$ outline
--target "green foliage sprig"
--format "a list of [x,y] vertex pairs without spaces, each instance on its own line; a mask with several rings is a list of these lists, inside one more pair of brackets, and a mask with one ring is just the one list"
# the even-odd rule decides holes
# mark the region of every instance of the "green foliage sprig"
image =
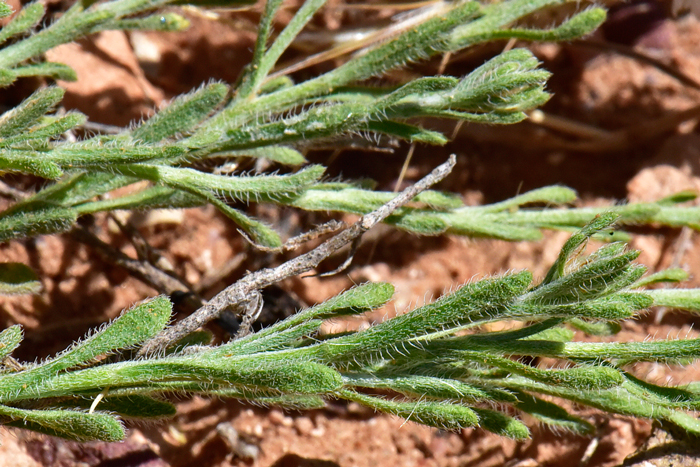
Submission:
[[[224,83],[214,83],[181,97],[133,129],[113,136],[101,135],[72,143],[59,137],[85,123],[85,117],[75,111],[59,117],[48,114],[59,104],[64,91],[51,87],[40,90],[0,118],[0,170],[28,174],[57,181],[0,214],[0,241],[69,230],[79,216],[117,209],[146,209],[214,204],[257,243],[273,249],[283,244],[278,234],[264,224],[229,206],[226,200],[275,202],[310,210],[368,213],[392,196],[349,184],[319,182],[325,169],[315,165],[290,175],[227,176],[207,173],[191,166],[199,160],[263,156],[281,165],[298,166],[307,161],[293,145],[312,144],[346,133],[381,134],[416,142],[441,145],[448,141],[442,134],[407,123],[407,118],[438,117],[490,123],[513,123],[525,118],[525,111],[545,103],[549,96],[543,88],[549,75],[527,49],[518,49],[499,55],[461,79],[443,76],[418,79],[393,89],[353,87],[353,83],[412,61],[496,38],[526,36],[531,39],[565,40],[592,30],[605,17],[601,9],[589,9],[578,14],[562,25],[544,32],[503,28],[514,20],[557,1],[515,0],[483,7],[474,1],[440,5],[422,23],[350,60],[347,64],[315,79],[265,92],[265,77],[295,35],[324,2],[308,2],[268,49],[266,29],[280,2],[270,2],[263,18],[254,60],[234,94]],[[404,229],[429,236],[447,233],[518,240],[538,238],[541,228],[578,229],[600,211],[588,209],[517,209],[532,203],[559,205],[576,199],[572,190],[552,186],[489,207],[467,208],[454,196],[426,192],[418,201],[425,204],[400,210],[387,221]],[[56,45],[106,28],[142,27],[172,30],[186,28],[186,20],[170,14],[133,18],[168,2],[118,0],[90,6],[80,1],[51,26],[0,51],[0,67],[6,76],[25,76],[30,72],[68,80],[75,77],[46,71],[66,68],[59,64],[21,64]],[[616,208],[628,222],[673,225],[697,225],[700,209],[665,206],[671,201],[634,205]],[[26,32],[38,22],[45,11],[39,3],[28,5],[3,31],[8,38]],[[136,194],[105,200],[95,198],[143,179],[154,183]]]
[[[393,286],[383,283],[366,283],[257,333],[217,346],[182,346],[159,357],[106,363],[105,356],[135,346],[158,333],[170,320],[171,304],[163,295],[139,305],[53,359],[14,372],[8,368],[0,376],[0,416],[6,424],[79,440],[120,440],[125,434],[119,418],[158,418],[172,415],[175,409],[162,396],[181,392],[241,398],[299,408],[322,408],[326,399],[346,399],[423,424],[451,430],[477,426],[508,437],[526,438],[529,428],[512,415],[514,410],[532,415],[538,422],[579,433],[591,433],[592,424],[567,412],[543,395],[567,399],[610,412],[660,420],[700,436],[700,422],[684,412],[700,408],[700,394],[687,388],[659,386],[640,380],[624,368],[639,361],[676,362],[700,357],[700,339],[619,343],[572,343],[572,327],[596,333],[653,305],[673,305],[680,308],[696,309],[700,290],[639,291],[638,285],[660,279],[660,275],[640,283],[645,268],[633,263],[638,253],[619,243],[608,244],[589,256],[582,255],[580,247],[593,235],[608,227],[618,216],[609,213],[595,219],[566,243],[558,260],[539,284],[532,284],[532,275],[526,271],[472,282],[431,303],[364,330],[338,334],[318,334],[323,321],[356,315],[381,307],[392,298]],[[6,357],[21,343],[21,328],[14,326],[0,333],[2,356]],[[545,357],[560,360],[556,366],[541,368],[520,362],[520,357]],[[485,331],[482,325],[505,320],[522,323],[504,331]],[[378,390],[391,395],[377,395]]]
[[[584,258],[580,251],[586,240],[603,232],[613,223],[699,226],[700,209],[678,205],[695,197],[685,193],[661,201],[603,208],[551,208],[575,201],[573,190],[549,186],[494,205],[466,207],[452,194],[427,190],[385,219],[388,223],[423,235],[455,234],[517,240],[538,239],[542,229],[582,230],[574,234],[545,278],[536,285],[527,271],[473,282],[431,304],[362,331],[338,335],[318,335],[322,321],[377,309],[390,299],[394,289],[389,284],[365,284],[255,334],[214,347],[180,344],[157,355],[119,360],[118,352],[143,345],[166,328],[172,308],[163,295],[140,305],[56,357],[36,365],[4,366],[0,375],[0,423],[79,440],[120,440],[125,434],[119,418],[155,418],[173,415],[174,407],[163,398],[172,393],[202,393],[305,408],[322,407],[327,398],[347,399],[424,424],[449,429],[477,426],[515,439],[528,436],[528,428],[511,415],[519,410],[544,423],[585,434],[593,427],[541,395],[563,398],[612,412],[660,420],[700,434],[699,422],[684,412],[700,405],[695,385],[684,388],[659,387],[636,378],[624,368],[635,361],[681,361],[698,357],[698,339],[635,343],[572,343],[573,328],[590,333],[615,333],[620,322],[655,304],[699,311],[699,290],[640,290],[654,281],[680,279],[677,270],[643,278],[644,269],[633,262],[638,254],[615,242]],[[150,118],[115,135],[98,135],[74,142],[62,136],[85,125],[86,117],[78,112],[53,113],[64,95],[59,87],[46,86],[0,117],[0,170],[53,181],[43,188],[19,199],[0,215],[0,242],[71,230],[80,216],[119,209],[180,208],[213,204],[262,247],[280,248],[283,239],[267,225],[230,206],[228,201],[269,202],[309,210],[371,213],[395,196],[356,184],[323,182],[324,166],[307,164],[302,152],[342,135],[358,134],[440,145],[448,141],[442,134],[418,126],[422,116],[495,124],[516,123],[550,98],[544,87],[549,76],[529,51],[520,48],[498,55],[464,77],[431,76],[392,87],[367,86],[363,81],[409,63],[495,39],[570,40],[590,32],[606,18],[602,8],[585,9],[551,30],[523,29],[513,25],[531,13],[566,0],[512,0],[484,5],[474,1],[438,2],[406,30],[377,45],[367,47],[338,68],[299,84],[269,76],[280,57],[325,1],[308,0],[270,44],[271,24],[282,1],[267,1],[253,58],[235,89],[215,82],[178,98]],[[88,34],[109,29],[183,30],[188,21],[174,13],[157,13],[156,9],[182,2],[169,0],[115,0],[100,3],[80,0],[52,24],[35,32],[45,13],[42,3],[30,3],[0,33],[0,76],[0,87],[29,75],[74,81],[76,73],[64,64],[36,61],[45,51]],[[243,157],[268,158],[289,172],[285,174],[224,175],[200,169],[202,161],[226,161]],[[39,280],[25,265],[0,264],[0,293],[36,292]],[[6,362],[23,337],[18,325],[0,332],[0,355]],[[518,361],[521,356],[558,358],[560,366],[540,369]],[[115,198],[103,197],[113,190],[142,181],[151,182],[139,192]],[[506,331],[488,333],[479,326],[504,319],[522,324]],[[0,16],[10,15],[10,9],[0,2]]]
[[[63,141],[60,135],[84,125],[85,117],[75,111],[60,117],[49,115],[64,95],[60,88],[43,88],[0,118],[0,170],[32,175],[57,181],[0,214],[0,241],[63,231],[72,227],[79,216],[112,209],[149,209],[159,207],[187,207],[212,203],[242,228],[253,240],[265,247],[279,247],[282,243],[278,234],[264,224],[227,205],[226,200],[267,201],[314,209],[369,212],[377,206],[371,191],[359,189],[364,197],[344,190],[337,184],[318,185],[325,169],[315,165],[290,175],[225,176],[204,172],[191,166],[204,159],[222,160],[243,156],[264,157],[283,165],[299,166],[307,161],[294,145],[314,143],[348,133],[374,134],[439,145],[447,141],[442,134],[415,126],[406,120],[429,116],[493,123],[510,123],[525,119],[525,112],[549,99],[544,87],[548,75],[528,50],[516,49],[491,60],[462,79],[443,76],[416,80],[393,89],[356,87],[357,82],[396,67],[440,53],[456,51],[472,44],[523,33],[505,26],[517,19],[547,5],[561,3],[553,0],[514,0],[506,4],[482,6],[475,2],[440,3],[423,21],[386,42],[368,49],[337,69],[309,81],[267,89],[265,79],[285,49],[324,1],[307,1],[288,25],[268,47],[269,26],[281,2],[270,1],[264,14],[253,61],[234,92],[222,83],[211,84],[180,98],[133,129],[112,136],[102,135],[75,142]],[[186,28],[187,22],[173,13],[160,15],[147,13],[169,3],[162,0],[118,0],[96,4],[80,1],[49,27],[0,50],[0,71],[7,85],[18,76],[42,75],[69,80],[76,77],[62,64],[24,64],[50,48],[100,30],[141,27],[170,30]],[[601,9],[589,9],[578,14],[562,25],[547,31],[530,31],[531,38],[568,39],[594,29],[605,17]],[[8,38],[28,32],[45,14],[42,4],[30,4],[2,31]],[[437,234],[447,230],[452,221],[438,220],[435,209],[421,209],[422,220],[393,221],[415,232]],[[130,196],[105,201],[94,198],[141,180],[148,180],[154,185]],[[354,199],[368,198],[361,206],[349,207],[337,196],[341,193]],[[448,207],[458,209],[459,203],[452,197]],[[446,206],[438,204],[432,207],[442,211]],[[431,199],[447,199],[436,194]]]

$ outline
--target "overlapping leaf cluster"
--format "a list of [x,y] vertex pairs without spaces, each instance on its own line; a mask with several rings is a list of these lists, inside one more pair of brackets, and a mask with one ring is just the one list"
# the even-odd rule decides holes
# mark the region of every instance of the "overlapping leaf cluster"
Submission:
[[[685,193],[659,202],[598,209],[525,209],[532,204],[558,205],[572,202],[576,194],[564,187],[549,187],[489,206],[465,207],[455,195],[426,191],[386,220],[401,228],[429,236],[447,233],[517,240],[538,238],[541,228],[573,230],[594,221],[573,237],[544,281],[534,286],[527,272],[474,282],[429,305],[363,331],[341,335],[317,335],[322,321],[375,309],[390,299],[393,287],[385,283],[361,286],[253,335],[216,347],[180,346],[164,356],[112,362],[105,356],[137,346],[163,329],[170,317],[170,301],[160,296],[129,311],[113,323],[49,361],[21,368],[5,365],[0,374],[0,422],[79,440],[118,440],[125,434],[118,418],[171,416],[175,409],[160,396],[176,392],[205,393],[304,407],[321,407],[327,398],[347,399],[429,425],[452,429],[477,426],[511,437],[526,437],[529,430],[509,412],[520,409],[549,424],[584,433],[592,427],[539,395],[562,397],[609,411],[662,420],[699,434],[698,421],[682,412],[698,407],[698,395],[690,389],[658,387],[642,381],[623,370],[627,363],[646,360],[665,361],[698,357],[698,340],[613,344],[571,343],[571,326],[593,333],[614,332],[616,323],[653,304],[698,310],[698,290],[637,291],[638,287],[673,274],[642,280],[643,269],[631,263],[637,255],[616,242],[583,259],[578,251],[585,241],[611,223],[615,212],[619,222],[698,226],[700,210],[676,205],[695,196]],[[350,133],[444,145],[446,137],[416,125],[420,117],[448,118],[481,123],[513,123],[526,118],[526,111],[547,102],[546,73],[527,49],[516,49],[497,56],[461,79],[445,76],[422,78],[392,88],[360,86],[364,80],[409,63],[495,39],[566,40],[591,32],[606,15],[599,7],[583,11],[550,30],[524,30],[511,25],[531,13],[565,0],[512,0],[484,5],[474,1],[437,2],[420,22],[384,42],[367,48],[330,72],[296,85],[287,77],[268,79],[276,62],[324,1],[308,0],[268,47],[271,25],[281,0],[267,1],[253,60],[235,89],[215,82],[177,99],[148,120],[114,135],[99,135],[76,141],[63,136],[85,124],[86,117],[78,112],[54,113],[64,93],[59,87],[44,87],[0,117],[0,170],[53,181],[0,214],[0,242],[66,231],[83,215],[120,209],[148,209],[213,204],[262,246],[278,247],[282,240],[271,228],[229,205],[231,201],[271,202],[309,210],[368,213],[393,197],[353,183],[322,183],[323,166],[307,166],[302,151]],[[70,80],[76,76],[66,65],[34,61],[52,47],[104,29],[183,29],[187,21],[173,13],[154,13],[155,9],[177,3],[170,0],[78,1],[50,26],[39,28],[45,13],[42,3],[30,3],[0,31],[0,68],[1,87],[28,75]],[[0,293],[30,293],[39,289],[39,280],[26,266],[14,263],[0,265]],[[288,172],[229,177],[210,168],[243,157],[265,157]],[[22,339],[21,329],[15,325],[0,333],[0,356],[7,359]],[[505,332],[475,332],[481,324],[503,320],[520,321],[524,326]],[[562,368],[537,368],[518,362],[519,356],[560,358]],[[132,194],[111,198],[103,195],[144,180],[151,183]],[[0,16],[11,12],[0,2]]]
[[[445,144],[444,135],[409,124],[418,117],[439,117],[490,123],[512,123],[524,119],[526,110],[539,106],[549,98],[544,86],[548,75],[528,50],[518,49],[499,55],[462,79],[444,76],[418,79],[397,88],[357,87],[355,83],[395,67],[440,53],[452,52],[480,42],[508,37],[562,41],[589,32],[605,18],[602,9],[588,9],[552,30],[526,30],[507,28],[511,22],[558,0],[514,0],[484,7],[476,2],[441,3],[422,23],[348,61],[345,65],[312,80],[295,85],[288,79],[265,81],[268,74],[284,50],[323,2],[309,0],[272,44],[267,46],[270,23],[281,2],[269,2],[263,19],[253,62],[235,91],[222,83],[210,84],[177,100],[137,127],[116,135],[100,135],[71,143],[61,136],[84,125],[85,116],[75,111],[60,116],[50,114],[60,103],[64,91],[56,87],[43,88],[0,118],[0,171],[26,174],[57,181],[0,214],[0,241],[69,230],[80,215],[119,209],[146,209],[214,204],[261,245],[274,248],[282,243],[278,234],[264,224],[229,206],[228,201],[257,201],[281,203],[308,210],[370,212],[392,195],[344,183],[320,183],[325,168],[311,165],[288,175],[227,176],[196,169],[196,162],[206,159],[222,163],[239,157],[264,157],[283,166],[299,167],[307,162],[299,151],[346,133],[373,134],[432,144]],[[591,210],[517,210],[519,206],[534,203],[561,204],[575,200],[574,191],[554,186],[489,207],[467,208],[454,196],[432,192],[422,195],[419,206],[401,209],[387,221],[408,230],[427,235],[450,233],[517,240],[538,238],[540,228],[579,228],[596,214]],[[152,0],[117,0],[96,4],[81,0],[51,25],[0,50],[0,83],[7,85],[22,76],[46,76],[65,80],[76,79],[71,69],[60,63],[27,63],[56,45],[102,30],[146,28],[176,31],[187,26],[187,21],[173,13],[147,13],[172,2]],[[698,209],[674,207],[664,202],[616,208],[628,221],[672,225],[696,225],[700,216]],[[28,5],[2,30],[0,39],[5,41],[27,33],[41,21],[45,9],[39,2]],[[98,198],[112,190],[144,180],[153,184],[134,194],[105,200]]]
[[[544,424],[587,434],[593,429],[590,423],[569,413],[542,395],[555,396],[616,413],[660,420],[700,436],[700,422],[683,411],[700,408],[700,393],[687,388],[662,387],[640,380],[623,368],[630,363],[644,361],[672,362],[700,357],[700,339],[619,343],[572,343],[572,327],[595,333],[615,332],[615,324],[649,306],[670,304],[697,310],[698,290],[639,291],[640,286],[672,276],[667,273],[642,279],[644,268],[633,263],[638,254],[619,242],[607,245],[584,257],[580,249],[593,234],[608,226],[617,216],[611,214],[599,217],[568,241],[546,278],[535,286],[528,271],[472,282],[430,304],[361,331],[337,334],[318,334],[323,321],[356,315],[383,306],[394,294],[391,284],[369,283],[354,288],[322,304],[300,312],[260,332],[214,347],[183,344],[162,357],[106,363],[105,356],[139,344],[161,330],[170,319],[171,305],[166,297],[158,297],[138,306],[57,357],[37,365],[0,374],[0,415],[6,424],[81,440],[120,440],[125,434],[119,418],[166,417],[176,410],[161,396],[185,392],[249,399],[261,403],[308,408],[323,408],[326,399],[346,399],[423,424],[451,430],[477,426],[511,438],[525,438],[530,434],[527,426],[511,415],[518,411],[528,413]],[[0,333],[2,356],[8,356],[21,342],[21,328],[14,326]],[[554,368],[540,368],[520,362],[518,357],[546,357],[562,362]],[[506,331],[486,332],[479,326],[505,320],[523,323]]]

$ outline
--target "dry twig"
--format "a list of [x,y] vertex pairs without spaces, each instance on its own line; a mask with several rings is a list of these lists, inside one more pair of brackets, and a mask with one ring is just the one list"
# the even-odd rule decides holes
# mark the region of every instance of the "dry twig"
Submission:
[[362,217],[350,227],[309,252],[284,263],[274,268],[266,268],[247,275],[218,294],[193,314],[163,331],[153,338],[145,342],[138,355],[151,354],[169,346],[221,315],[224,310],[231,308],[244,309],[258,294],[259,290],[290,277],[296,276],[314,269],[324,260],[346,245],[353,242],[374,226],[385,219],[397,209],[407,203],[417,195],[443,179],[450,173],[456,162],[455,156],[451,155],[448,161],[442,164],[421,180],[406,189],[389,202]]

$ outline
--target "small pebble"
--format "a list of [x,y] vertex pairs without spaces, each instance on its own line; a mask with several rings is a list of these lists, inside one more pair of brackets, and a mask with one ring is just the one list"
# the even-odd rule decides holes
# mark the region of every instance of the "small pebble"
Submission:
[[314,428],[314,425],[310,418],[305,416],[301,416],[295,420],[294,425],[299,434],[307,436],[311,433]]
[[268,415],[270,422],[276,425],[280,425],[281,424],[284,417],[284,416],[282,412],[278,410],[271,410]]
[[365,412],[365,408],[361,405],[360,404],[355,402],[352,402],[347,405],[347,412],[350,414],[361,414]]
[[313,437],[319,438],[323,436],[325,433],[325,428],[321,426],[320,426],[316,428],[312,430],[311,429],[310,435]]
[[284,415],[281,411],[277,410],[273,410],[269,413],[268,417],[271,422],[276,425],[280,425],[290,427],[293,425],[293,420],[289,417]]
[[216,430],[230,448],[232,454],[240,458],[250,460],[255,460],[259,456],[260,450],[256,445],[247,442],[239,436],[239,434],[230,422],[222,422],[217,425]]

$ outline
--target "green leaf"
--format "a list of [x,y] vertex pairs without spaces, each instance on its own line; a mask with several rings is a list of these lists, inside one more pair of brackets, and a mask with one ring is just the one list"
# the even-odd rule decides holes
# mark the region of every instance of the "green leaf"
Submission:
[[48,209],[43,209],[32,212],[20,212],[0,214],[0,242],[16,238],[26,238],[39,235],[55,233],[65,231],[71,228],[77,220],[77,212],[71,209],[57,208],[52,208]]
[[[38,142],[40,144],[38,140],[45,140],[50,138],[57,137],[70,130],[85,123],[87,119],[86,115],[76,112],[70,112],[59,118],[46,118],[46,122],[31,128],[27,132],[0,140],[0,146],[11,147],[18,149],[34,149]],[[53,166],[56,164],[49,163]]]
[[1,2],[0,3],[0,18],[3,18],[11,15],[13,12],[12,8],[3,1]]
[[130,209],[155,209],[166,208],[170,209],[198,207],[206,204],[210,195],[202,193],[200,196],[163,186],[153,186],[129,195],[80,204],[75,208],[81,215],[95,213],[97,212]]
[[261,222],[251,218],[240,211],[230,207],[212,195],[205,193],[207,201],[215,206],[227,216],[239,225],[244,232],[250,236],[253,241],[257,244],[267,248],[279,248],[283,243],[278,233],[268,226]]
[[542,284],[548,284],[556,279],[565,275],[567,266],[571,258],[577,254],[582,246],[593,234],[597,233],[606,228],[610,227],[620,216],[614,213],[606,213],[597,216],[581,230],[570,237],[567,241],[562,249],[556,262],[550,269]]
[[568,387],[574,389],[578,388],[588,390],[613,388],[622,384],[623,378],[619,371],[609,367],[601,366],[585,366],[563,369],[541,369],[533,367],[505,358],[485,355],[480,352],[477,356],[465,355],[466,358],[473,359],[475,363],[484,363],[490,366],[504,369],[516,374],[525,376],[533,380],[556,386]]
[[575,191],[567,187],[559,186],[551,186],[530,191],[502,202],[484,206],[480,209],[486,212],[501,212],[516,209],[528,204],[537,203],[542,203],[550,205],[558,205],[570,203],[576,200],[577,196]]
[[424,129],[420,127],[399,122],[393,121],[372,121],[365,124],[364,129],[369,131],[398,137],[412,143],[422,143],[443,146],[449,141],[442,133],[435,131]]
[[[546,93],[542,94],[542,88],[551,74],[546,71],[537,69],[539,63],[528,49],[514,49],[507,52],[500,54],[472,72],[464,79],[450,92],[455,108],[472,112],[487,112],[496,111],[519,112],[535,107],[529,101],[528,92],[532,90],[546,99]],[[538,98],[533,102],[538,102]]]
[[[451,50],[499,38],[514,37],[508,34],[508,30],[503,31],[502,28],[529,14],[548,6],[565,4],[567,0],[513,0],[506,2],[489,5],[483,9],[481,17],[473,22],[467,23],[455,28],[449,35],[448,46]],[[605,14],[603,10],[596,9],[600,11],[586,10],[593,13],[582,12],[576,15],[563,25],[563,29],[557,32],[558,27],[552,30],[549,37],[555,40],[558,33],[565,41],[575,38],[574,34],[583,35],[590,33],[602,22]],[[540,37],[548,37],[544,35]]]
[[221,83],[212,83],[190,94],[181,96],[176,99],[169,105],[131,132],[132,139],[146,143],[156,143],[175,136],[180,133],[191,131],[213,113],[216,108],[222,104],[229,91],[228,87]]
[[287,361],[283,358],[275,359],[250,358],[245,360],[235,360],[229,363],[221,363],[220,368],[226,368],[235,372],[246,387],[267,388],[293,394],[319,394],[330,393],[339,389],[342,385],[342,379],[340,374],[327,366],[312,362],[303,362]]
[[12,70],[0,68],[0,87],[6,87],[12,84],[17,78],[16,74]]
[[479,418],[479,426],[484,429],[502,436],[515,439],[528,439],[530,436],[530,430],[521,422],[500,412],[478,408],[473,409]]
[[444,192],[432,190],[426,190],[413,200],[425,203],[425,204],[432,209],[441,210],[447,210],[459,208],[464,206],[460,196],[453,193]]
[[657,272],[648,276],[641,278],[632,285],[633,288],[639,288],[658,283],[673,283],[685,281],[689,278],[689,274],[685,270],[678,268],[672,268]]
[[477,323],[483,319],[492,319],[507,310],[512,304],[514,298],[523,292],[530,283],[532,277],[528,271],[498,278],[484,280],[466,285],[450,295],[444,296],[434,303],[421,307],[410,312],[369,328],[363,332],[328,340],[309,348],[307,352],[319,359],[336,365],[345,364],[354,365],[364,361],[371,360],[386,352],[391,352],[410,341],[415,340],[418,345],[425,345],[422,341],[435,337],[435,333],[442,332],[449,322],[447,333],[453,333],[460,325]]
[[[98,402],[97,406],[100,410],[112,413],[130,419],[155,419],[160,418],[173,417],[177,412],[174,405],[165,401],[146,396],[137,395],[117,396],[109,396],[109,395]],[[79,407],[88,410],[93,403],[91,399],[76,398],[62,404],[68,407]]]
[[290,327],[286,329],[272,332],[270,327],[252,335],[223,344],[214,350],[208,352],[209,356],[218,355],[227,357],[236,356],[240,356],[264,352],[268,352],[298,347],[302,339],[315,336],[317,333],[323,321],[313,319]]
[[580,435],[586,435],[594,432],[594,427],[588,422],[580,418],[570,414],[564,409],[555,403],[549,402],[522,391],[516,391],[515,394],[518,400],[515,407],[524,412],[528,413],[540,422],[558,428],[562,428]]
[[663,198],[656,202],[661,205],[672,205],[692,201],[698,198],[698,193],[690,190],[685,190],[687,191],[682,191]]
[[653,306],[662,306],[695,312],[700,312],[700,289],[652,289],[644,292],[653,299]]
[[163,329],[171,317],[172,305],[166,297],[159,296],[145,302],[125,312],[119,317],[107,325],[104,329],[76,344],[70,349],[44,366],[56,371],[67,369],[88,361],[98,356],[120,349],[124,349],[142,343],[147,339],[154,336]]
[[230,389],[212,391],[212,394],[222,397],[242,399],[250,401],[254,401],[256,405],[271,406],[275,406],[293,410],[307,410],[324,409],[327,405],[322,397],[309,395],[293,395],[271,396],[260,395],[256,393]]
[[39,155],[29,154],[24,151],[0,150],[0,170],[7,172],[14,172],[32,175],[49,179],[58,179],[64,174],[59,166],[52,161],[43,159]]
[[[39,22],[43,16],[45,11],[43,4],[40,2],[33,2],[23,7],[17,15],[7,24],[0,30],[0,44],[3,43],[13,36],[27,32]],[[3,1],[0,5],[7,6]],[[4,16],[0,11],[0,17]]]
[[65,92],[63,89],[56,87],[48,87],[38,90],[26,99],[17,107],[4,113],[0,118],[0,138],[5,138],[14,136],[34,125],[47,113],[53,109],[61,100]]
[[[22,388],[19,392],[35,390],[38,383],[45,383],[50,378],[62,371],[84,364],[97,357],[121,349],[125,349],[143,342],[163,329],[171,315],[171,302],[166,298],[161,296],[137,306],[127,311],[100,331],[80,342],[76,343],[60,355],[40,365],[21,372],[12,374],[0,379],[0,398],[3,402],[13,398],[18,399],[17,388]],[[12,396],[8,395],[14,392]]]
[[[380,307],[390,300],[395,289],[391,284],[383,283],[367,283],[352,288],[320,304],[295,313],[286,319],[256,333],[223,345],[215,352],[219,353],[224,352],[234,354],[238,352],[251,352],[250,343],[257,343],[256,349],[266,346],[276,349],[281,345],[277,342],[288,344],[299,336],[304,336],[316,331],[321,324],[321,320],[363,313]],[[310,325],[301,327],[307,322]],[[285,335],[286,331],[290,331],[289,335]]]
[[23,338],[23,333],[20,325],[13,325],[0,332],[0,359],[3,359],[11,354],[20,344]]
[[605,20],[607,15],[605,10],[601,8],[590,8],[575,15],[558,27],[546,30],[528,29],[506,29],[498,31],[494,31],[491,36],[491,39],[513,38],[532,41],[563,41],[572,40],[587,35],[599,27]]
[[[442,44],[447,31],[477,15],[481,8],[477,2],[464,2],[453,5],[449,5],[443,15],[436,15],[392,39],[354,58],[343,65],[325,74],[295,86],[262,96],[257,99],[249,101],[235,101],[198,133],[197,139],[210,141],[218,139],[222,130],[241,127],[256,115],[262,115],[272,110],[280,112],[305,100],[332,92],[336,88],[380,74],[386,70],[404,65],[409,62],[425,58],[446,50],[435,46]],[[360,110],[361,114],[368,112],[366,107]],[[337,118],[348,114],[338,113]],[[282,133],[285,128],[279,128]]]
[[[87,33],[95,26],[111,19],[113,14],[108,11],[98,9],[90,11],[83,11],[82,4],[72,9],[73,13],[80,11],[80,14],[71,14],[70,10],[49,27],[42,30],[38,33],[4,48],[0,52],[0,68],[11,68],[26,60],[41,54],[58,45],[69,42]],[[109,2],[114,5],[120,2]]]
[[633,416],[641,418],[648,418],[667,421],[682,427],[686,432],[697,436],[700,432],[700,421],[683,413],[660,404],[649,403],[646,399],[638,396],[638,391],[628,381],[621,387],[605,390],[586,391],[559,387],[533,382],[521,377],[507,377],[504,384],[510,388],[536,392],[564,398],[609,412]]
[[[139,361],[135,360],[62,373],[49,378],[38,378],[33,374],[29,379],[33,384],[25,389],[7,396],[16,401],[38,398],[74,396],[78,394],[95,395],[108,388],[112,391],[146,388],[151,391],[180,391],[184,389],[206,392],[213,389],[237,388],[252,391],[270,391],[274,394],[309,395],[332,394],[342,387],[342,377],[338,372],[324,365],[308,361],[291,360],[274,354],[245,356],[239,358],[223,355],[219,352],[204,351],[197,354]],[[9,375],[0,381],[0,385],[11,384],[14,389],[17,383],[23,381],[13,375]],[[0,394],[5,394],[8,388],[0,386]],[[25,376],[29,371],[22,372]]]
[[621,327],[619,323],[613,322],[589,322],[576,318],[575,319],[569,320],[568,323],[577,329],[582,331],[590,335],[603,336],[609,336],[617,334],[621,331]]
[[286,320],[285,325],[274,329],[283,329],[310,319],[330,319],[339,317],[359,314],[379,308],[388,302],[392,297],[394,293],[394,286],[387,283],[366,283],[354,287],[320,304],[297,313]]
[[160,162],[179,158],[185,153],[185,149],[177,146],[153,146],[137,144],[133,145],[124,144],[119,147],[105,147],[101,144],[90,141],[68,144],[63,144],[45,153],[39,153],[29,154],[57,164],[65,169],[88,168],[113,172],[123,166],[119,164],[125,164],[137,162]]
[[190,22],[180,15],[170,12],[168,13],[152,15],[141,18],[136,18],[122,19],[105,23],[94,28],[89,32],[93,33],[105,30],[143,30],[171,32],[183,31],[189,27]]
[[236,151],[231,151],[216,155],[218,156],[235,157],[243,157],[264,158],[277,163],[290,166],[298,166],[306,164],[308,162],[304,156],[297,150],[283,146],[264,146],[266,147],[253,148]]
[[125,436],[125,431],[123,426],[114,416],[102,413],[90,413],[68,410],[26,410],[0,405],[0,414],[12,420],[8,425],[32,430],[77,441],[92,441],[97,440],[110,442],[121,441]]
[[16,67],[11,70],[14,78],[24,77],[41,76],[49,77],[55,80],[61,80],[70,82],[74,82],[78,79],[77,74],[72,68],[65,64],[52,62],[41,62],[43,63],[32,64]]
[[[527,299],[532,302],[541,304],[558,303],[575,303],[604,296],[630,286],[644,274],[646,268],[631,264],[639,255],[638,251],[620,251],[603,258],[588,257],[579,268],[555,280],[540,286],[531,292]],[[577,267],[572,263],[571,269]]]
[[395,391],[414,398],[440,400],[448,400],[471,404],[479,402],[493,402],[493,394],[480,388],[458,381],[445,378],[418,375],[414,376],[385,376],[377,377],[369,375],[362,375],[350,374],[345,376],[346,384],[361,388],[385,389]]
[[517,340],[506,344],[499,342],[492,342],[474,337],[454,337],[451,341],[439,342],[433,342],[425,346],[426,351],[438,352],[450,349],[461,349],[471,351],[481,350],[495,352],[507,352],[518,355],[567,358],[569,359],[590,361],[596,359],[631,361],[655,361],[659,362],[668,361],[673,362],[681,359],[696,358],[700,355],[700,339],[644,342],[606,343],[560,342],[535,339],[527,340]]
[[532,226],[524,226],[515,224],[503,219],[489,219],[484,216],[479,216],[479,212],[466,212],[467,208],[461,208],[465,210],[459,213],[455,212],[456,216],[452,216],[448,213],[440,217],[445,220],[449,232],[458,235],[465,235],[473,237],[482,237],[499,239],[513,241],[535,241],[543,238],[539,228]]
[[41,282],[35,272],[27,266],[21,263],[0,263],[0,295],[31,294],[35,294],[40,292],[42,288]]
[[225,196],[246,201],[258,199],[263,196],[273,198],[288,196],[298,192],[318,180],[323,174],[325,169],[318,165],[311,166],[291,175],[266,175],[242,177],[238,176],[223,176],[203,173],[193,169],[131,164],[114,166],[120,173],[157,182],[161,182],[176,188],[188,191],[192,188],[195,194],[199,194],[203,189],[221,197]]
[[344,390],[340,394],[344,397],[379,411],[393,414],[411,421],[446,430],[458,430],[479,425],[479,419],[474,409],[457,404],[437,403],[424,401],[416,402],[398,402]]
[[271,46],[266,50],[266,44],[274,15],[281,4],[281,0],[269,0],[266,4],[265,13],[261,21],[261,27],[251,68],[250,73],[244,77],[239,94],[238,99],[246,99],[258,92],[264,79],[277,62],[277,61],[317,11],[325,4],[327,0],[306,0],[286,26],[279,34]]
[[659,404],[665,407],[672,408],[677,408],[685,410],[695,410],[700,408],[700,395],[693,392],[681,388],[671,387],[666,387],[652,384],[637,378],[628,372],[624,372],[625,382],[625,386],[627,390],[652,404]]

